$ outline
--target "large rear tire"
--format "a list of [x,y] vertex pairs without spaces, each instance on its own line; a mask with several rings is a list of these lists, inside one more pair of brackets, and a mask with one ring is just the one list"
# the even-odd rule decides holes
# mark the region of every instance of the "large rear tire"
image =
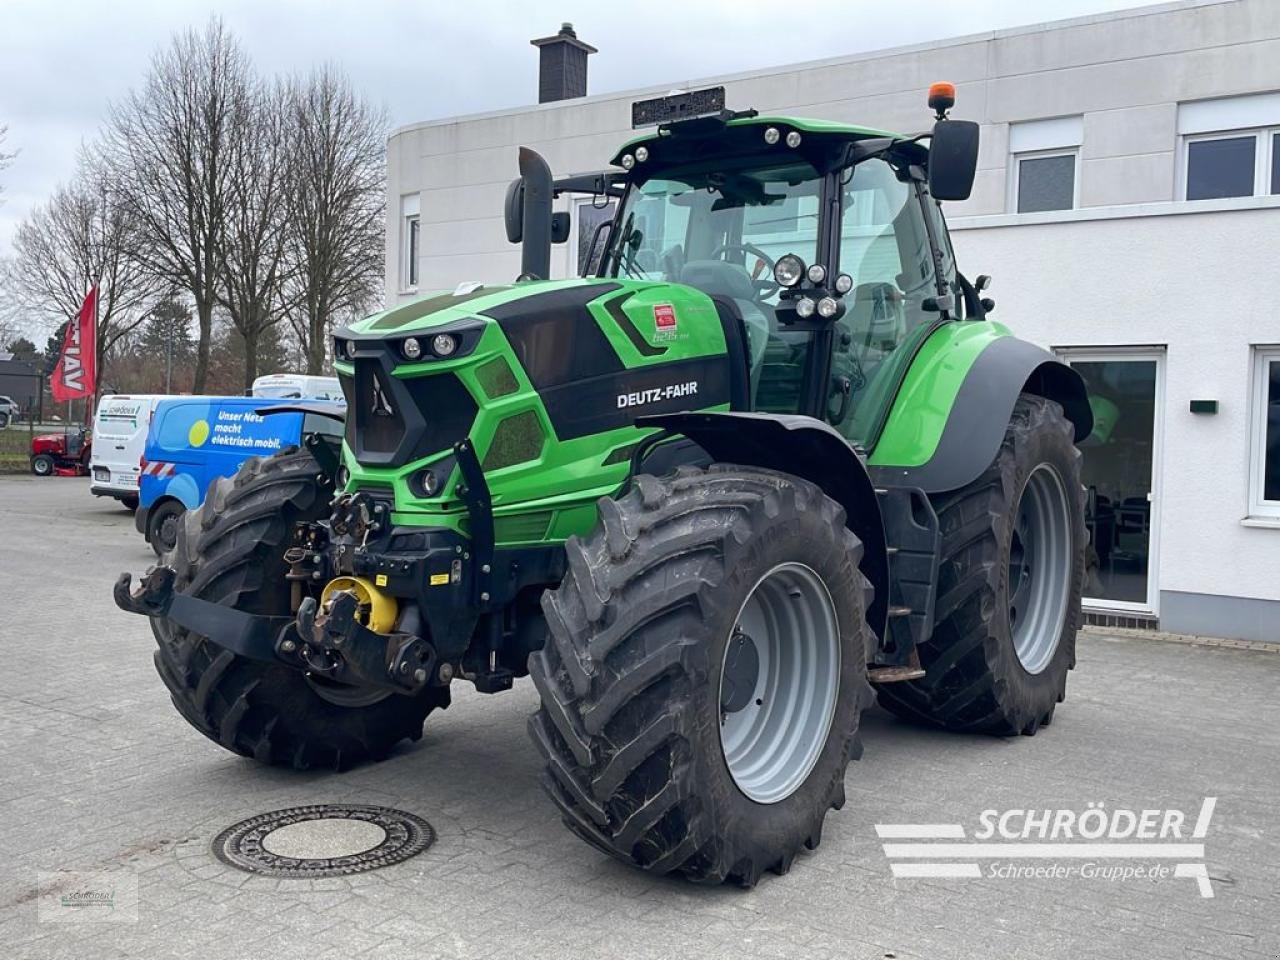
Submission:
[[[418,696],[342,697],[313,686],[303,674],[285,666],[242,658],[166,620],[151,620],[158,645],[154,663],[177,708],[193,727],[228,750],[266,763],[302,769],[321,767],[342,770],[368,759],[382,759],[401,739],[419,740],[427,712],[449,704],[449,689],[430,687]],[[295,522],[327,516],[330,491],[311,455],[292,446],[269,458],[247,460],[233,478],[216,479],[203,505],[185,515],[174,550],[166,559],[176,570],[175,590],[265,616],[290,613],[290,587],[283,558]]]
[[1081,596],[1085,574],[1086,537],[1079,451],[1073,444],[1074,428],[1056,402],[1024,393],[1016,403],[1000,452],[988,470],[969,486],[933,499],[942,532],[934,631],[918,652],[927,674],[919,680],[878,686],[879,703],[900,716],[962,731],[1033,735],[1052,720],[1055,706],[1064,699],[1068,672],[1075,664],[1075,640],[1081,620]]
[[858,733],[861,710],[872,700],[865,669],[870,631],[864,615],[870,587],[858,568],[863,547],[845,525],[844,510],[811,483],[778,472],[717,465],[708,471],[683,468],[670,478],[637,477],[629,494],[600,503],[600,525],[589,538],[567,543],[569,571],[560,588],[543,596],[550,638],[528,664],[543,703],[530,722],[530,733],[547,763],[542,782],[572,831],[601,851],[656,873],[679,873],[697,882],[754,884],[763,870],[785,873],[801,847],[816,848],[827,812],[843,805],[845,767],[862,753]]

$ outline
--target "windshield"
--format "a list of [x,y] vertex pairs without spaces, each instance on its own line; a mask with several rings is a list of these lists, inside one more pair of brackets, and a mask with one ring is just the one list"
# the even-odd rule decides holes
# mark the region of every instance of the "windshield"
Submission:
[[782,254],[795,253],[808,264],[816,259],[821,180],[816,170],[806,162],[764,169],[703,171],[652,179],[629,192],[620,211],[611,264],[613,275],[642,279],[683,282],[702,289],[740,299],[777,301],[777,286],[772,280],[772,265]]
[[253,389],[253,396],[268,398],[301,398],[302,394],[298,387],[294,385],[282,385],[278,386],[258,386]]

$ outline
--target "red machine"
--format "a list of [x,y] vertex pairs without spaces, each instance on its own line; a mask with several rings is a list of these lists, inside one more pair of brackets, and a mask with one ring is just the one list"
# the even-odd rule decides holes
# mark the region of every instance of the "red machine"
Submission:
[[59,433],[38,435],[32,438],[30,455],[32,471],[38,476],[88,476],[91,453],[91,436],[84,427],[72,426]]

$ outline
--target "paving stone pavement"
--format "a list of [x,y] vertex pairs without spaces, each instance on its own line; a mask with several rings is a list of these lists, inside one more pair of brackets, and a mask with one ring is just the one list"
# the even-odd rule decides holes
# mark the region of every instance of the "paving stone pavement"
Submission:
[[[151,664],[152,639],[144,621],[115,611],[109,592],[117,571],[146,569],[151,554],[117,504],[90,497],[85,480],[0,477],[0,932],[0,957],[27,960],[62,958],[350,958],[354,957],[823,958],[1280,957],[1280,654],[1089,634],[1081,637],[1078,668],[1053,724],[1034,738],[996,739],[919,730],[875,710],[864,719],[866,755],[847,775],[848,804],[828,819],[822,844],[782,878],[766,875],[754,891],[702,887],[645,875],[600,856],[563,829],[537,784],[538,768],[524,728],[536,698],[527,680],[508,694],[486,698],[459,684],[450,710],[430,716],[423,740],[386,760],[339,776],[282,772],[230,755],[193,731],[173,708]],[[1111,882],[1099,879],[894,879],[875,832],[876,822],[977,824],[980,810],[1008,808],[1179,807],[1193,820],[1204,796],[1220,798],[1204,845],[1215,897],[1202,898],[1193,879]],[[412,811],[432,823],[439,839],[427,852],[389,869],[340,879],[287,881],[251,877],[215,861],[208,844],[223,827],[265,810],[316,802],[373,803]],[[41,871],[111,871],[138,881],[137,922],[42,922],[36,909]]]

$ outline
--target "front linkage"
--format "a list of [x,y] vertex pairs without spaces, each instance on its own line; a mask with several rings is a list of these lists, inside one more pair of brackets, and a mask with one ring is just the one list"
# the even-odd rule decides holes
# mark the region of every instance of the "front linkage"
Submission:
[[[114,601],[124,611],[167,620],[235,654],[251,660],[282,664],[311,676],[349,686],[414,696],[428,685],[446,686],[460,672],[485,693],[510,688],[514,671],[497,663],[510,626],[502,615],[517,591],[530,583],[559,576],[562,565],[550,551],[495,551],[489,490],[469,439],[456,444],[453,450],[466,485],[461,494],[468,509],[471,537],[467,539],[448,529],[395,528],[390,521],[392,504],[363,492],[335,496],[329,521],[296,523],[285,557],[292,589],[292,617],[255,614],[178,592],[174,567],[163,565],[150,568],[133,591],[131,574],[122,572],[114,587]],[[379,619],[378,608],[389,596],[399,600],[404,614]],[[326,473],[335,465],[317,452],[329,452],[323,443],[308,447]],[[471,649],[481,620],[487,620],[478,649]],[[327,584],[316,599],[309,588]]]

